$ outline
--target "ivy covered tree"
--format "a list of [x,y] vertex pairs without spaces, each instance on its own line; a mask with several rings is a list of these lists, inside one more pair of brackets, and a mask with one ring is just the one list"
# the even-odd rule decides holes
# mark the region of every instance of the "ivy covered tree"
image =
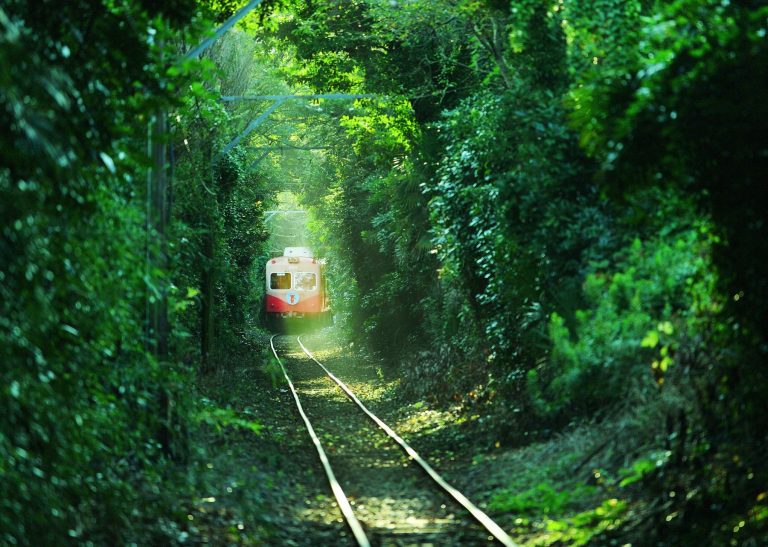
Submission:
[[163,58],[170,53],[160,45],[192,20],[194,4],[184,1],[164,3],[162,7],[150,3],[72,2],[60,5],[10,1],[0,7],[0,182],[2,230],[0,241],[0,358],[2,365],[0,448],[0,541],[6,544],[79,542],[118,543],[146,538],[153,528],[145,519],[129,517],[141,504],[165,511],[160,480],[163,461],[181,454],[177,428],[186,407],[182,370],[158,361],[145,351],[144,305],[151,273],[147,272],[145,223],[146,129],[153,110],[173,103]]

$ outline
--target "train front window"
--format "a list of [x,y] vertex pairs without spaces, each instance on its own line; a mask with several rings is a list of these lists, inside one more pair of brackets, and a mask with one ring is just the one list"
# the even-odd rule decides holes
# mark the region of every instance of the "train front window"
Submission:
[[317,285],[316,278],[316,274],[309,272],[295,272],[295,289],[300,290],[308,291],[315,290]]
[[274,290],[287,289],[291,289],[291,274],[287,272],[283,272],[281,273],[271,273],[270,278],[270,288]]

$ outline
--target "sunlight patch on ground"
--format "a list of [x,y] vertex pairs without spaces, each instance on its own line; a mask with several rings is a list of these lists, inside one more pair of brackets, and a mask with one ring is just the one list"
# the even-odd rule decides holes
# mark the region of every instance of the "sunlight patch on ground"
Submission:
[[314,395],[327,395],[337,389],[335,384],[331,384],[327,378],[323,376],[310,380],[302,380],[297,384],[297,388],[303,393]]
[[455,517],[451,514],[441,517],[426,518],[418,515],[423,505],[423,500],[416,498],[400,497],[396,498],[388,497],[374,497],[364,496],[353,501],[353,505],[363,521],[371,528],[385,528],[389,530],[399,530],[403,532],[414,532],[442,531],[442,527],[446,524],[451,524]]
[[[355,498],[350,502],[353,507],[358,518],[370,529],[384,529],[390,532],[411,533],[416,532],[425,533],[436,532],[444,532],[444,526],[454,524],[455,517],[452,513],[442,517],[424,518],[417,515],[424,501],[414,498],[366,497]],[[339,521],[341,517],[336,503],[327,498],[315,500],[307,500],[308,507],[299,512],[300,517],[304,520],[311,522],[326,524]]]
[[322,524],[326,525],[338,522],[343,522],[343,518],[338,508],[338,504],[330,497],[324,495],[320,495],[313,499],[309,499],[305,500],[306,507],[297,512],[297,516],[300,520],[312,523]]
[[379,401],[392,394],[396,388],[398,382],[392,382],[378,381],[376,382],[351,382],[347,384],[359,399],[364,402],[374,402]]
[[306,344],[305,345],[310,351],[315,358],[321,362],[335,358],[339,357],[346,349],[340,345],[335,345],[318,350],[313,349],[313,348]]
[[404,434],[411,434],[416,435],[434,433],[448,426],[455,425],[463,421],[454,409],[437,410],[428,408],[422,403],[416,403],[407,407],[408,412],[407,416],[398,420],[396,424],[396,430]]

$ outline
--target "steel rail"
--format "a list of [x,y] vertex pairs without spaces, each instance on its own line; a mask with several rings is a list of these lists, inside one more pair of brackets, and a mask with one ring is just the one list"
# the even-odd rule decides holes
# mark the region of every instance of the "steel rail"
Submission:
[[348,500],[344,492],[334,474],[329,462],[328,458],[312,425],[307,416],[299,399],[298,394],[293,384],[290,379],[284,366],[278,355],[274,345],[274,338],[278,335],[273,335],[270,339],[270,345],[273,353],[281,369],[291,391],[297,407],[319,456],[332,490],[340,509],[348,524],[357,542],[360,547],[370,547],[370,543],[360,523],[356,517]]
[[415,461],[419,464],[426,473],[461,505],[490,533],[502,544],[508,547],[519,547],[501,527],[459,491],[442,478],[413,448],[392,429],[369,410],[357,397],[348,386],[334,375],[321,363],[315,357],[304,345],[298,335],[297,340],[305,354],[324,370],[327,375],[346,393],[349,398],[383,430]]

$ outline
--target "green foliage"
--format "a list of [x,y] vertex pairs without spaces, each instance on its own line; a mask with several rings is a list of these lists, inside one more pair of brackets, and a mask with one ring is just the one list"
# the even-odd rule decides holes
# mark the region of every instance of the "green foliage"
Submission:
[[637,239],[614,259],[615,271],[605,271],[594,265],[594,271],[587,276],[584,287],[587,309],[575,312],[575,325],[570,329],[562,316],[553,313],[548,327],[553,347],[548,366],[528,371],[528,383],[539,411],[545,415],[568,411],[591,412],[602,406],[622,400],[637,382],[650,384],[652,379],[662,385],[681,337],[692,338],[702,335],[697,329],[712,318],[719,309],[718,301],[711,299],[715,281],[710,262],[712,239],[704,226],[694,226],[680,230],[673,238],[657,238],[644,243]]
[[[216,433],[220,433],[224,430],[228,428],[242,429],[248,432],[259,435],[264,426],[256,420],[244,418],[231,408],[223,408],[216,405],[209,400],[203,399],[197,413],[195,418],[198,423],[202,423],[213,429]],[[248,411],[244,411],[240,414],[247,412]]]
[[[462,103],[460,107],[448,113],[438,128],[447,146],[435,182],[428,185],[435,245],[441,264],[440,276],[443,287],[453,286],[466,302],[466,322],[478,325],[468,330],[481,333],[483,350],[494,364],[491,369],[501,381],[499,388],[516,390],[522,375],[545,342],[544,316],[557,305],[570,314],[581,298],[577,290],[587,258],[603,258],[612,245],[608,207],[600,203],[595,187],[578,187],[576,177],[584,167],[576,153],[575,144],[565,127],[562,109],[548,89],[535,91],[524,85],[501,94],[479,93]],[[449,341],[455,331],[442,335]],[[468,331],[466,326],[457,326],[457,331]]]
[[600,539],[603,534],[619,529],[622,524],[626,519],[628,510],[627,502],[617,499],[610,499],[605,501],[599,506],[562,520],[548,520],[545,525],[546,531],[542,538],[536,541],[534,545],[559,545],[566,541],[568,545],[580,546],[587,545]]
[[494,494],[489,503],[489,508],[493,511],[510,512],[516,515],[531,515],[538,516],[561,515],[575,503],[580,504],[583,497],[588,497],[594,494],[596,487],[582,485],[570,490],[557,491],[548,482],[543,482],[527,490],[520,492],[512,492],[505,489]]
[[[2,379],[0,429],[0,540],[4,544],[116,543],[147,542],[157,532],[156,521],[170,512],[161,482],[171,459],[183,457],[188,409],[189,372],[175,364],[158,362],[144,347],[145,299],[156,295],[156,284],[167,272],[147,271],[145,220],[146,140],[147,123],[156,108],[174,103],[160,59],[171,53],[157,45],[177,33],[168,22],[187,23],[191,16],[191,2],[168,2],[150,9],[141,3],[71,2],[55,7],[11,1],[0,7],[0,121],[5,129],[0,136],[0,257],[0,354]],[[139,508],[155,515],[146,519]]]
[[618,485],[622,488],[642,480],[646,475],[658,467],[662,462],[659,460],[655,461],[650,459],[641,458],[633,463],[631,467],[624,470],[623,477]]
[[276,186],[268,187],[268,179],[279,177],[266,162],[255,161],[253,152],[246,150],[247,140],[224,157],[219,153],[241,128],[257,116],[256,106],[239,104],[227,109],[219,100],[219,94],[236,95],[252,93],[258,86],[281,83],[266,66],[260,56],[262,52],[242,34],[235,32],[220,41],[210,53],[208,68],[190,88],[190,92],[171,118],[176,120],[174,135],[175,160],[173,246],[175,250],[174,285],[180,287],[192,287],[196,290],[195,305],[178,309],[175,352],[187,362],[198,362],[205,372],[227,364],[226,349],[242,342],[247,328],[259,320],[262,308],[263,287],[261,266],[266,258],[266,246],[269,235],[264,223],[264,213],[277,190]]

